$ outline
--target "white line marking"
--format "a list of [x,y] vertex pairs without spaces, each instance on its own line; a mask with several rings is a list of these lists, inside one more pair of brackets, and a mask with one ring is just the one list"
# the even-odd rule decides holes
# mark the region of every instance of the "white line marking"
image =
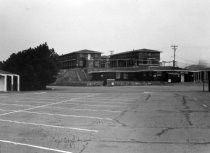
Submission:
[[145,93],[154,93],[152,92],[142,92]]
[[63,153],[72,153],[72,152],[61,150],[50,148],[39,146],[28,144],[15,142],[11,141],[5,140],[0,139],[0,142],[5,143],[9,143],[10,144],[24,146],[29,147],[36,148],[49,151],[53,151]]
[[94,109],[81,109],[77,108],[79,109],[73,108],[59,107],[55,107],[51,106],[53,107],[45,107],[47,108],[51,108],[64,109],[68,109],[78,111],[84,111],[82,110],[87,111],[100,112],[115,112],[118,113],[123,111],[106,110],[107,109],[102,110]]
[[44,105],[38,106],[33,107],[21,110],[13,111],[14,112],[5,113],[0,115],[1,116],[12,114],[24,111],[32,110],[33,109],[40,108],[53,105],[62,103],[67,102],[73,100],[71,99],[67,100],[66,100],[58,102],[48,104]]
[[[91,101],[91,103],[104,104],[118,104],[125,105],[125,106],[129,104],[131,103],[129,103],[115,102],[106,102],[96,101],[98,102],[94,101]],[[80,103],[84,104],[83,103],[87,104],[87,101],[83,101],[75,100],[76,102]],[[89,101],[88,102],[89,104]]]
[[85,116],[71,115],[63,114],[59,114],[45,113],[30,111],[21,111],[23,112],[35,114],[45,115],[56,116],[68,117],[83,118],[97,119],[106,120],[113,120],[110,118],[103,118],[99,117]]
[[43,102],[39,101],[41,102],[33,101],[18,101],[20,100],[14,102],[20,103],[22,102],[23,103],[41,103],[48,104],[53,102]]
[[[92,103],[105,104],[121,104],[126,105],[130,103],[115,102],[116,101],[106,102],[102,101],[98,100],[100,101],[91,101]],[[84,103],[91,102],[89,100],[87,101],[74,100],[80,103]]]
[[[0,110],[5,111],[16,111],[16,109],[11,110],[13,109],[0,109]],[[0,115],[1,115],[1,114],[0,113]]]
[[0,109],[2,111],[13,111],[15,110],[10,110]]
[[18,100],[21,100],[19,101],[26,100],[32,100],[43,101],[47,100],[45,101],[56,101],[58,99],[45,99],[31,98],[23,98]]
[[36,94],[43,94],[47,92],[35,92],[37,93],[33,93]]
[[206,108],[209,107],[207,105],[203,104],[202,106]]
[[34,105],[26,105],[16,104],[12,104],[6,103],[8,104],[4,103],[0,103],[0,105],[5,105],[18,106],[23,106],[30,107]]
[[69,127],[59,126],[54,125],[42,124],[36,123],[24,122],[18,121],[8,120],[0,119],[1,122],[6,122],[19,124],[30,125],[41,126],[55,128],[66,129],[75,130],[89,132],[93,132],[97,133],[99,131],[97,130],[84,129],[80,128]]
[[[101,106],[104,107],[104,106],[111,107],[128,107],[126,106],[119,106],[113,105],[115,106],[111,105],[97,105],[83,104],[79,104],[80,107],[81,106],[83,105],[88,106],[101,107]],[[70,103],[73,104],[77,104],[79,103]],[[77,105],[77,107],[78,107],[78,106]]]

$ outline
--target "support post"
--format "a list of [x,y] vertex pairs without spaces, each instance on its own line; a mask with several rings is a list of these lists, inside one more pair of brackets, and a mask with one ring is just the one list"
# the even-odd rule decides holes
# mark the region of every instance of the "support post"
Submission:
[[4,90],[6,93],[7,89],[7,75],[4,75]]
[[195,83],[196,81],[196,74],[197,73],[193,72],[193,77]]
[[208,90],[210,93],[210,71],[208,71]]
[[15,90],[14,89],[14,76],[13,75],[9,75],[11,76],[11,91]]
[[21,76],[17,75],[17,91],[20,91],[20,77]]

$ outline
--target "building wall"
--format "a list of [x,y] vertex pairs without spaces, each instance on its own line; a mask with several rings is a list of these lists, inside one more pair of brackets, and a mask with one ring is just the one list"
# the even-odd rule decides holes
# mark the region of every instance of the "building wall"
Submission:
[[0,91],[4,91],[4,77],[0,75]]
[[122,54],[111,55],[110,58],[110,66],[113,67],[130,67],[144,65],[159,65],[160,57],[160,52],[146,52],[138,51],[140,52],[135,51],[131,52],[122,53]]
[[181,73],[179,72],[173,72],[167,71],[169,72],[161,71],[145,71],[141,72],[109,72],[93,73],[92,76],[92,80],[103,81],[104,81],[107,79],[114,79],[117,81],[145,81],[145,82],[149,81],[153,81],[168,82],[170,78],[170,82],[172,83],[177,82],[181,82]]
[[60,56],[59,60],[60,66],[61,69],[65,69],[78,68],[95,68],[100,67],[100,63],[101,53],[71,53],[73,54],[69,54],[61,56]]

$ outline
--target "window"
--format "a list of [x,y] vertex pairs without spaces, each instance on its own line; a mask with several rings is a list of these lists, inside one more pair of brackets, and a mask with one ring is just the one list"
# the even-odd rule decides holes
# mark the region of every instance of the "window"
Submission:
[[80,56],[80,58],[83,58],[84,56],[85,55],[81,53]]
[[123,74],[123,79],[128,79],[128,74],[126,73]]
[[116,79],[120,79],[120,73],[118,72],[116,72]]
[[95,61],[95,67],[99,67],[99,61]]
[[83,67],[83,61],[81,61],[83,60],[79,61],[79,66],[82,67]]
[[95,54],[95,58],[98,58],[99,56],[99,54]]

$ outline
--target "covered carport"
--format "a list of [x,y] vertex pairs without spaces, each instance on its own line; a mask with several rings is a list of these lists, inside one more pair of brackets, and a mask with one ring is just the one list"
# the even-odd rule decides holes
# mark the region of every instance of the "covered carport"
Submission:
[[8,72],[1,70],[0,71],[0,91],[5,91],[3,92],[12,91],[19,91],[20,89],[20,77],[19,75]]

